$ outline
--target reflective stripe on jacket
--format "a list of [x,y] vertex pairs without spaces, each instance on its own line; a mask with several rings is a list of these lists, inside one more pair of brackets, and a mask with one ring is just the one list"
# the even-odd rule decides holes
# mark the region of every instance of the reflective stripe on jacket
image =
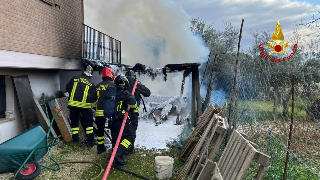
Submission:
[[91,103],[87,102],[88,95],[93,91],[94,84],[90,81],[90,78],[84,75],[77,75],[79,76],[74,76],[68,83],[66,87],[67,92],[69,93],[69,97],[68,106],[72,107],[85,108],[91,108]]
[[[130,94],[130,92],[126,90],[118,90],[117,88],[117,102],[116,104],[117,106],[115,114],[116,119],[123,119],[123,118],[125,115],[128,105],[130,106],[130,111],[133,111],[137,109],[137,103],[134,96]],[[128,119],[130,119],[130,114],[129,112]]]
[[114,86],[114,82],[113,82],[112,78],[105,77],[104,79],[103,77],[103,81],[96,85],[94,89],[90,95],[87,102],[94,103],[96,108],[95,114],[96,118],[98,116],[104,116],[104,108],[106,93],[107,88],[110,86]]

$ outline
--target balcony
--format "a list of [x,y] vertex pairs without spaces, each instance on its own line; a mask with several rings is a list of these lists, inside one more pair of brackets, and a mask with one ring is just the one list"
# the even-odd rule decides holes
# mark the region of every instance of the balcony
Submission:
[[84,24],[83,25],[83,29],[84,33],[83,40],[83,60],[96,61],[97,61],[103,64],[114,65],[120,65],[121,63],[121,41],[120,41],[105,34]]

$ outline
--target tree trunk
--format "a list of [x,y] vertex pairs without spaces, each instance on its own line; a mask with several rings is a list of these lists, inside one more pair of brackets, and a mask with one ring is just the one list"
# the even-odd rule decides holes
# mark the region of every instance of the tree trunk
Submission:
[[283,113],[282,113],[284,117],[289,117],[288,114],[288,103],[290,99],[290,95],[291,93],[290,92],[285,94],[283,100],[282,98],[283,104]]
[[212,89],[212,84],[213,84],[211,80],[208,86],[206,96],[202,110],[205,111],[210,101],[212,91],[213,87]]
[[274,90],[274,113],[273,111],[274,120],[277,121],[277,117],[278,115],[277,111],[278,107],[278,98],[279,90],[278,85],[275,85]]

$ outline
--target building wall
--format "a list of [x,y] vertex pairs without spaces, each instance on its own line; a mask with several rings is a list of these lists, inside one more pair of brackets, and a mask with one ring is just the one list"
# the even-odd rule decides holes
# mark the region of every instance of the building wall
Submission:
[[24,75],[28,75],[32,91],[39,100],[43,92],[47,96],[52,96],[56,94],[56,92],[60,90],[60,86],[59,73],[57,70],[40,70],[20,69],[0,68],[0,75],[6,75],[6,97],[7,111],[12,111],[13,113],[14,119],[9,121],[4,122],[0,120],[0,143],[1,143],[23,132],[23,129],[21,115],[18,103],[16,94],[14,90],[14,86],[11,79],[12,76]]
[[[83,12],[83,0],[0,0],[0,49],[4,50],[43,55],[48,56],[75,59],[82,59],[82,34]],[[43,1],[53,2],[53,5],[51,6]]]

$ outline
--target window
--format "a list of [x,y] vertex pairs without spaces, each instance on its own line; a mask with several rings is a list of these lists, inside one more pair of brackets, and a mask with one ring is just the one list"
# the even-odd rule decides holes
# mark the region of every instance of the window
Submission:
[[1,75],[0,76],[0,118],[5,118],[6,106],[6,91],[5,80],[5,76]]
[[0,123],[1,123],[13,120],[15,119],[14,116],[14,92],[13,85],[12,81],[11,76],[0,75]]

